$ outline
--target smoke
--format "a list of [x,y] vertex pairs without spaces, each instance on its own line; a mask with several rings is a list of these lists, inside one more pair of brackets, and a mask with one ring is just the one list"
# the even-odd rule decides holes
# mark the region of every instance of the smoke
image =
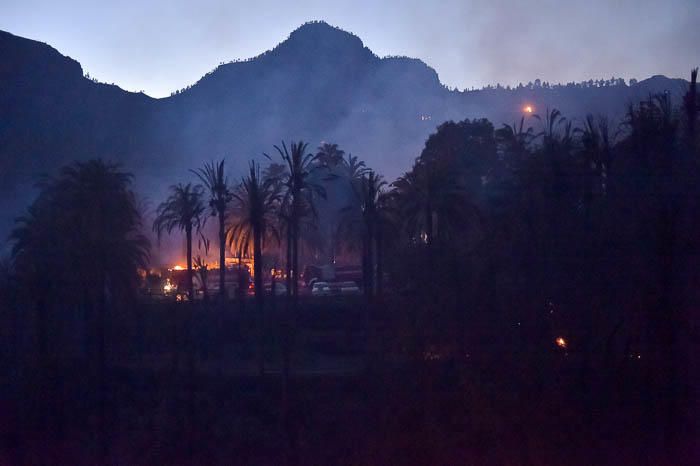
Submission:
[[[167,195],[168,185],[196,180],[188,169],[199,167],[206,161],[225,158],[231,179],[238,180],[251,158],[265,162],[263,152],[276,156],[272,146],[282,141],[305,140],[313,150],[322,141],[337,143],[346,152],[359,157],[390,182],[411,167],[429,134],[444,120],[488,117],[496,126],[519,119],[524,102],[534,104],[536,108],[556,107],[569,117],[583,116],[588,112],[609,114],[624,111],[624,105],[636,96],[628,86],[597,88],[494,90],[465,93],[445,89],[434,70],[419,60],[404,58],[379,58],[357,37],[324,24],[310,24],[294,32],[286,42],[252,60],[222,65],[185,91],[171,97],[156,100],[123,92],[117,88],[95,84],[83,78],[78,84],[54,80],[55,94],[33,117],[42,124],[9,134],[8,142],[0,148],[24,147],[29,143],[23,134],[44,134],[43,128],[59,128],[35,150],[32,167],[48,161],[53,168],[77,158],[102,157],[120,161],[125,169],[135,173],[135,189],[155,208]],[[522,19],[515,10],[497,10],[485,3],[475,3],[469,7],[455,6],[454,16],[467,15],[476,26],[467,50],[489,46],[500,52],[493,59],[507,65],[529,59],[530,54],[548,50],[564,61],[566,43],[541,37],[542,20],[523,28],[528,48],[496,38],[506,29],[515,28]],[[641,88],[644,94],[666,88],[673,83],[663,79]],[[18,107],[18,114],[28,120],[26,110],[37,103],[32,93]],[[162,241],[175,241],[160,251],[181,251],[181,242],[176,238]],[[5,209],[11,219],[29,204],[25,201],[20,207]],[[41,90],[47,75],[42,74],[33,77]],[[18,153],[8,153],[7,158],[20,160]],[[18,89],[28,81],[23,77]],[[444,34],[434,40],[445,41]]]

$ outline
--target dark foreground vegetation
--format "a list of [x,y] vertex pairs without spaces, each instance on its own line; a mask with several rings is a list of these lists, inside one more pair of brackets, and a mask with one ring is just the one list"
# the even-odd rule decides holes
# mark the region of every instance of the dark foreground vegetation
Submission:
[[[553,109],[496,130],[488,120],[446,122],[430,137],[411,170],[391,184],[334,145],[324,143],[313,156],[302,142],[276,147],[277,159],[264,169],[254,162],[239,184],[230,184],[221,161],[194,172],[201,184],[178,184],[156,211],[152,226],[159,236],[181,231],[186,239],[187,281],[181,303],[139,296],[136,269],[148,269],[149,245],[127,173],[100,160],[72,165],[50,180],[13,233],[13,256],[2,270],[2,369],[8,376],[2,387],[3,461],[10,464],[563,464],[697,464],[698,314],[700,307],[700,164],[696,71],[680,108],[674,108],[667,93],[630,106],[622,123],[595,116],[572,122]],[[207,294],[196,300],[195,280],[208,272],[207,260],[194,249],[210,249],[204,226],[209,215],[215,217],[219,258],[228,253],[254,259],[254,297]],[[302,265],[354,258],[362,264],[362,296],[334,297],[303,296]],[[284,270],[285,295],[264,292],[269,268]],[[218,268],[220,284],[226,283],[226,268]]]
[[[67,328],[55,335],[63,344],[60,354],[39,374],[24,355],[17,355],[25,368],[14,376],[22,382],[4,387],[3,428],[3,464],[281,464],[286,460],[304,464],[643,464],[648,455],[666,455],[657,437],[663,432],[659,409],[646,412],[642,390],[645,366],[642,360],[620,361],[606,379],[597,379],[590,398],[581,393],[580,356],[553,350],[539,356],[523,355],[515,341],[523,336],[516,328],[494,340],[476,344],[467,358],[438,359],[435,347],[429,357],[413,358],[409,347],[409,303],[400,300],[372,320],[375,330],[369,367],[365,370],[365,342],[359,302],[330,298],[302,303],[292,368],[288,421],[282,418],[281,351],[281,316],[270,311],[266,343],[266,375],[258,376],[256,357],[256,321],[253,314],[224,313],[198,307],[193,330],[195,374],[190,373],[190,355],[176,351],[187,334],[176,304],[151,304],[110,315],[105,435],[108,439],[107,459],[100,453],[97,382],[81,356],[82,335]],[[684,454],[691,454],[693,435],[685,430],[679,438]],[[490,331],[503,331],[494,323]],[[189,412],[192,395],[194,399],[193,412]]]

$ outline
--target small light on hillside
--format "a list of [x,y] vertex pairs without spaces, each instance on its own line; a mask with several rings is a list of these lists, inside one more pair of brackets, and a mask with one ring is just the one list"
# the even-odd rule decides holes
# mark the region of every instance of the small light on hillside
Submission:
[[524,113],[531,114],[533,113],[534,109],[531,105],[526,105],[523,109]]
[[565,349],[567,348],[567,344],[566,340],[562,337],[557,337],[555,341],[555,342],[560,348]]

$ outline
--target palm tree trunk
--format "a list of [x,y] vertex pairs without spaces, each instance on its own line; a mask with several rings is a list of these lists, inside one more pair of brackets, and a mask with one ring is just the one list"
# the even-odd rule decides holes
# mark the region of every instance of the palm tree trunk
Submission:
[[292,287],[293,291],[292,296],[292,305],[293,309],[292,318],[292,334],[291,341],[294,342],[296,341],[299,323],[299,292],[298,288],[299,278],[299,256],[298,252],[299,244],[299,231],[298,218],[294,223],[293,227],[292,246],[293,246],[292,253]]
[[187,279],[189,298],[190,301],[194,301],[194,288],[193,277],[192,254],[192,227],[190,224],[186,229],[186,234],[187,274]]
[[260,227],[256,225],[253,232],[254,240],[254,275],[255,297],[257,313],[259,335],[258,358],[258,365],[259,375],[262,377],[265,371],[264,349],[265,331],[265,325],[263,299],[264,291],[263,287],[262,266],[262,241]]
[[431,245],[433,238],[433,214],[432,209],[428,206],[425,211],[426,231],[426,237],[425,241],[427,245]]
[[375,239],[374,236],[374,227],[373,223],[374,219],[370,219],[368,226],[367,250],[368,268],[368,280],[369,290],[368,297],[371,298],[374,294],[375,283],[374,256],[374,249],[373,244]]
[[208,289],[207,284],[207,278],[206,274],[203,276],[201,276],[201,281],[203,297],[203,301],[205,304],[205,309],[207,308],[206,304],[208,303],[209,299]]
[[108,453],[107,435],[106,431],[107,427],[106,410],[106,344],[105,340],[106,306],[106,280],[103,272],[101,272],[98,284],[97,315],[98,320],[97,324],[98,364],[99,415],[100,429],[99,433],[100,437],[100,455],[103,461],[106,462]]
[[368,258],[368,254],[367,235],[364,235],[362,239],[362,279],[363,291],[366,298],[368,298],[369,292],[369,281],[368,279],[369,275]]
[[287,288],[286,293],[289,303],[291,297],[292,289],[292,282],[291,278],[292,270],[292,252],[293,248],[292,243],[293,243],[292,236],[291,223],[287,227],[286,250],[286,282]]
[[366,286],[365,293],[366,300],[365,305],[365,314],[364,318],[365,322],[366,344],[366,366],[369,372],[373,363],[373,358],[372,349],[375,342],[372,320],[372,312],[374,285],[374,272],[373,249],[372,245],[373,241],[373,230],[372,219],[370,218],[367,224],[366,239],[365,238],[366,250],[366,277],[365,282]]
[[291,335],[291,294],[292,290],[291,285],[291,264],[292,260],[291,231],[288,224],[286,243],[286,295],[284,321],[283,368],[284,383],[286,388],[288,382],[290,367]]
[[188,366],[189,377],[188,378],[188,415],[190,432],[188,446],[188,453],[192,458],[194,446],[193,441],[195,409],[195,368],[194,341],[193,320],[195,302],[192,261],[192,227],[191,225],[186,229],[187,245],[187,265],[188,275],[189,303],[187,303],[186,333]]
[[383,291],[383,262],[384,258],[383,243],[381,228],[377,228],[376,237],[376,295],[381,298]]
[[298,289],[299,273],[298,271],[299,267],[298,258],[299,236],[299,230],[298,219],[295,219],[293,226],[293,258],[292,256],[293,264],[293,279],[292,283],[295,308],[295,314],[297,311],[296,307],[298,300]]
[[296,328],[298,324],[298,284],[297,269],[298,265],[297,242],[297,228],[293,220],[288,223],[287,236],[287,294],[285,316],[285,335],[283,363],[282,421],[286,439],[285,463],[289,465],[298,465],[296,432],[291,412],[292,401],[291,396],[292,389],[291,384],[291,352],[294,339],[296,335]]
[[240,248],[239,249],[237,255],[238,262],[237,266],[238,274],[238,279],[237,296],[239,304],[239,312],[242,314],[244,310],[244,302],[246,290],[244,280],[243,278],[242,263],[241,264],[242,254]]
[[224,302],[226,297],[225,282],[225,270],[226,272],[225,263],[225,220],[223,211],[219,211],[219,293],[221,301]]

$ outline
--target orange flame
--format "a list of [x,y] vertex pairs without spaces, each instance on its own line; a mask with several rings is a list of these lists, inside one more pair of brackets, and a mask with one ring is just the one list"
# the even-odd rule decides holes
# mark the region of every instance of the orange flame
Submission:
[[567,344],[566,340],[562,337],[557,337],[555,341],[555,342],[560,348],[565,349],[567,348]]

